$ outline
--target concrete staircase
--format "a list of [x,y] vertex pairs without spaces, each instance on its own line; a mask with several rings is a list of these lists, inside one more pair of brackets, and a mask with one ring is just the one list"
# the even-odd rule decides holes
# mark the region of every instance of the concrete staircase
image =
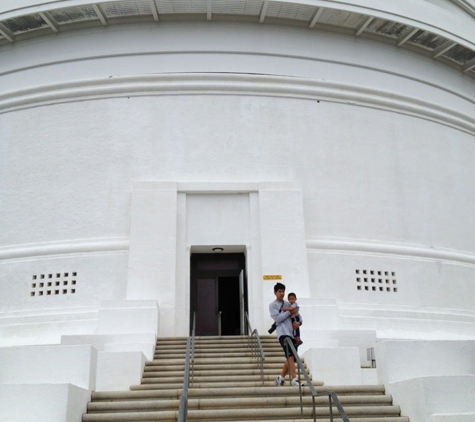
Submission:
[[[253,421],[300,420],[312,420],[312,399],[308,388],[304,388],[304,411],[301,417],[299,388],[290,386],[287,378],[285,387],[275,387],[274,380],[280,372],[283,362],[283,352],[275,336],[265,336],[261,338],[265,354],[264,373],[264,386],[261,381],[258,365],[249,348],[247,337],[231,336],[227,337],[196,337],[193,387],[189,388],[188,417],[189,422]],[[93,392],[87,411],[83,416],[83,422],[93,422],[108,421],[175,422],[178,416],[179,400],[182,393],[186,346],[186,338],[163,338],[158,340],[154,360],[146,364],[141,384],[131,386],[130,391],[116,392]],[[336,392],[351,422],[408,422],[408,418],[400,416],[400,408],[392,404],[392,398],[384,393],[384,386],[338,386],[324,387],[323,382],[312,380],[318,393],[331,390]],[[316,415],[319,420],[329,420],[328,396],[316,397]],[[335,421],[341,420],[335,407],[333,411]]]

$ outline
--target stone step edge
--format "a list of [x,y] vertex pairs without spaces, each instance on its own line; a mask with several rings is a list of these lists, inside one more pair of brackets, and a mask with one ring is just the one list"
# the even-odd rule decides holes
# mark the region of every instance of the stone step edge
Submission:
[[[300,409],[295,407],[289,408],[272,408],[256,409],[252,408],[224,409],[196,410],[192,409],[188,411],[188,420],[192,421],[195,419],[201,420],[230,419],[235,415],[241,418],[253,420],[262,418],[272,416],[278,419],[285,419],[290,416],[295,416],[300,415]],[[141,420],[145,417],[150,417],[157,420],[170,419],[174,418],[177,413],[176,409],[175,411],[128,412],[102,413],[93,413],[83,415],[83,422],[92,421],[94,416],[100,420],[111,420],[116,421]],[[349,418],[356,416],[363,416],[367,417],[376,416],[400,416],[400,410],[399,406],[356,406],[345,409],[345,412]],[[317,417],[324,417],[330,415],[330,408],[315,408],[315,413]],[[312,406],[306,406],[303,410],[303,415],[308,417],[313,415],[313,410]],[[332,411],[338,413],[335,406]]]
[[[252,397],[258,395],[283,396],[294,393],[298,395],[298,388],[287,386],[282,387],[270,386],[249,388],[235,387],[226,389],[218,388],[208,388],[204,389],[194,388],[190,388],[188,392],[189,398],[198,397],[209,397],[248,396]],[[156,390],[106,391],[98,392],[92,392],[92,396],[93,400],[103,400],[128,398],[132,399],[155,398],[165,394],[169,397],[179,398],[182,393],[182,386],[179,388]],[[370,395],[381,395],[385,394],[385,390],[384,385],[353,385],[349,386],[319,386],[315,387],[318,396],[325,395],[332,391],[339,395],[357,395],[361,394]],[[305,394],[310,394],[308,388],[304,388]]]
[[[188,409],[194,409],[198,408],[202,409],[220,407],[225,407],[227,408],[245,405],[249,407],[253,406],[266,407],[284,407],[300,405],[300,396],[288,396],[283,398],[278,396],[274,397],[266,396],[268,397],[235,397],[231,398],[227,397],[217,398],[190,398],[188,401]],[[88,410],[97,411],[101,410],[116,409],[155,408],[176,408],[179,403],[179,398],[162,400],[158,399],[109,401],[100,401],[88,403]],[[383,406],[392,405],[392,395],[386,395],[376,396],[374,395],[361,395],[357,396],[341,396],[340,400],[343,406],[348,407],[359,405]],[[315,398],[315,402],[317,406],[328,406],[328,396],[320,396]],[[307,395],[302,398],[305,405],[313,403],[312,397]]]

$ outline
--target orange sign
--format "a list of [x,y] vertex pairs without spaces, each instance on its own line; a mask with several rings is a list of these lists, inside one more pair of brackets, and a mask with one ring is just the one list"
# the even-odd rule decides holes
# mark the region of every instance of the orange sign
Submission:
[[263,280],[282,280],[282,275],[263,275]]

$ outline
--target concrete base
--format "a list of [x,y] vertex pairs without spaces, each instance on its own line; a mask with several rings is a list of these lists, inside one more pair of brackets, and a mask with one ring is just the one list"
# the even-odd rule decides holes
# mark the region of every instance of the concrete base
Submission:
[[146,360],[144,354],[139,352],[98,352],[98,359],[96,385],[96,391],[115,391],[128,390],[130,386],[140,384],[141,379]]
[[376,368],[361,368],[361,381],[362,385],[374,385],[378,384],[377,372]]
[[86,412],[87,404],[90,399],[90,391],[70,384],[12,384],[10,385],[0,385],[0,402],[3,403],[0,418],[3,422],[42,422],[46,421],[51,422],[81,422],[82,418],[82,414]]
[[122,352],[131,351],[139,351],[143,353],[148,360],[153,360],[156,341],[156,335],[153,333],[145,333],[141,334],[109,334],[66,336],[61,336],[61,344],[66,345],[74,345],[85,344],[90,345],[99,351],[118,351]]
[[99,310],[99,317],[97,334],[102,334],[151,333],[158,335],[159,321],[159,310],[157,301],[135,300],[129,300],[125,301],[103,301]]
[[70,383],[87,390],[95,390],[95,374],[97,359],[97,350],[88,345],[78,345],[72,346],[55,345],[51,346],[27,346],[0,348],[0,384],[37,384],[41,383],[64,384]]
[[392,383],[386,386],[387,393],[392,395],[394,400],[401,408],[404,416],[408,416],[411,421],[418,422],[446,422],[475,421],[475,375],[473,376],[446,376],[424,377],[398,382]]
[[452,415],[440,414],[434,415],[430,418],[430,422],[474,422],[475,420],[475,413],[468,413],[462,414],[458,413],[460,414],[450,414]]
[[354,347],[338,348],[313,348],[305,352],[303,356],[311,374],[314,379],[322,380],[327,385],[361,385],[362,381],[358,348]]
[[29,345],[45,345],[58,344],[62,335],[81,335],[95,332],[97,328],[97,309],[84,307],[72,310],[63,308],[38,311],[25,311],[0,314],[0,347],[5,347]]
[[[313,331],[321,329],[324,330],[338,330],[340,327],[339,309],[335,299],[329,298],[322,298],[300,297],[298,301],[300,308],[300,313],[304,316],[304,325],[301,330],[311,327]],[[311,325],[308,325],[309,319],[305,320],[306,317],[309,318],[311,315]],[[304,335],[302,330],[302,332],[302,338]],[[308,324],[305,325],[306,320]]]
[[388,340],[376,343],[375,351],[379,381],[387,385],[397,382],[418,378],[436,376],[454,376],[475,375],[475,362],[473,358],[475,351],[475,341],[413,341],[409,340],[401,341],[392,341]]
[[304,343],[299,349],[302,353],[311,347],[358,347],[360,358],[360,367],[371,367],[371,363],[367,357],[367,349],[375,346],[376,342],[376,332],[373,330],[323,330],[315,329],[312,320],[312,329],[306,329],[306,324],[303,325],[301,331]]

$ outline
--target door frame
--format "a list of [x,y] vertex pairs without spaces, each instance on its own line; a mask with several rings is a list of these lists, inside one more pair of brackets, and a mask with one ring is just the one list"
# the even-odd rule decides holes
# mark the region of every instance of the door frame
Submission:
[[[209,253],[209,247],[204,251],[197,249],[200,252],[190,251],[189,260],[190,271],[189,274],[189,290],[190,294],[189,301],[189,334],[193,329],[193,315],[197,308],[196,299],[197,301],[197,283],[198,277],[209,278],[214,278],[216,291],[215,295],[216,311],[216,335],[219,335],[218,328],[218,316],[219,308],[218,286],[220,277],[236,277],[239,285],[240,283],[239,278],[242,273],[243,279],[243,292],[242,296],[238,284],[238,294],[236,298],[240,314],[239,328],[240,332],[238,335],[245,334],[245,330],[246,324],[242,322],[245,318],[244,314],[241,314],[242,304],[243,300],[244,313],[248,311],[248,290],[246,273],[247,263],[247,259],[244,248],[238,251],[232,249],[230,252],[216,253]],[[233,268],[213,268],[213,261],[215,266],[221,261],[225,261],[230,255],[234,255],[237,267]],[[199,258],[203,258],[200,263],[208,263],[211,265],[200,270],[196,267],[196,263],[199,262]]]

